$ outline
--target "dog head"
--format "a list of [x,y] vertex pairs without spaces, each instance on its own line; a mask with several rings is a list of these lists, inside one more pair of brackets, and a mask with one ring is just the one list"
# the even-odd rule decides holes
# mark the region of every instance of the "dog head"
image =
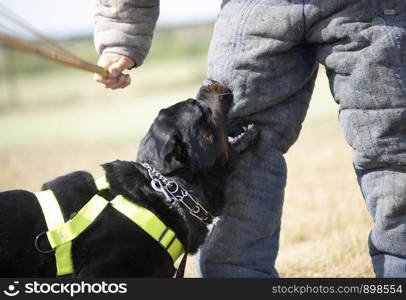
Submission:
[[[233,98],[231,90],[221,83],[207,79],[200,89],[195,99],[188,99],[160,111],[140,145],[137,161],[150,163],[163,174],[170,174],[180,171],[191,174],[225,166],[229,158],[230,152],[234,146],[236,139],[228,137],[228,132],[226,128],[226,119],[227,113],[232,104]],[[245,150],[249,145],[235,149],[239,152]]]

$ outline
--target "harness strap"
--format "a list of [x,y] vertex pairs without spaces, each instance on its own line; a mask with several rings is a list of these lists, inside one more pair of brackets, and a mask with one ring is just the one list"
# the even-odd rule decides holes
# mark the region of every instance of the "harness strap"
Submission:
[[[181,254],[185,252],[183,245],[176,236],[174,232],[165,225],[157,216],[147,209],[137,205],[118,194],[111,202],[112,206],[126,216],[146,232],[166,249],[174,262],[179,258]],[[110,189],[110,186],[104,175],[95,181],[98,191]]]
[[154,214],[150,211],[129,201],[119,194],[111,202],[112,206],[130,219],[164,247],[172,258],[174,263],[184,251],[183,245],[176,236],[174,232],[168,227]]
[[63,244],[71,241],[77,237],[92,223],[108,204],[108,201],[101,197],[102,196],[95,195],[81,209],[72,219],[57,228],[54,229],[47,232],[47,236],[52,248],[56,248]]
[[110,189],[110,185],[107,180],[105,176],[104,176],[102,177],[101,177],[96,180],[95,181],[96,186],[99,191],[106,190]]
[[[116,209],[126,216],[163,246],[171,257],[174,263],[184,251],[184,247],[174,232],[161,221],[154,213],[143,207],[139,206],[120,195],[117,196],[110,202],[98,195],[93,196],[77,213],[73,218],[65,222],[58,202],[55,196],[51,190],[35,193],[42,209],[48,229],[46,234],[51,247],[55,250],[55,254],[57,269],[57,277],[74,273],[72,258],[71,253],[72,241],[80,235],[88,226],[92,224],[97,217],[109,203]],[[109,189],[109,185],[104,176],[95,182],[99,190]]]
[[[53,230],[64,224],[64,219],[57,200],[54,194],[51,190],[46,190],[35,194],[39,202],[49,231]],[[72,242],[68,242],[55,249],[56,266],[57,270],[57,276],[61,276],[73,273],[73,264],[70,253],[71,253]]]
[[51,190],[48,190],[36,193],[35,194],[39,202],[43,212],[48,229],[51,230],[56,228],[62,224],[64,224],[64,219],[57,200],[54,194]]

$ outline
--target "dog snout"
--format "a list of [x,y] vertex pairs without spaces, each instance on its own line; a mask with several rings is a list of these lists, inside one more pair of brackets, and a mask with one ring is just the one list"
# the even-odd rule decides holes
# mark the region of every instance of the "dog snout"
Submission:
[[222,94],[231,94],[231,90],[224,84],[220,82],[211,79],[207,79],[203,82],[203,86],[205,90],[205,92],[209,93]]
[[200,99],[207,102],[209,106],[217,112],[226,115],[231,106],[233,98],[231,90],[227,86],[220,82],[210,79],[206,79],[203,83],[198,95],[198,99]]
[[205,87],[208,87],[212,84],[216,82],[217,81],[215,81],[211,79],[208,79],[204,80],[204,81],[202,85]]

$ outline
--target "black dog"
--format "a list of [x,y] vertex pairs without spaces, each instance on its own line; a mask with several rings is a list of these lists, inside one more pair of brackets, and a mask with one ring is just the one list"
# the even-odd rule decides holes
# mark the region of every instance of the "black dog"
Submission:
[[[166,109],[161,110],[139,148],[137,162],[114,161],[103,165],[110,186],[109,190],[99,191],[92,176],[87,172],[79,171],[55,179],[45,184],[42,189],[50,189],[58,200],[65,222],[72,218],[94,195],[98,194],[110,200],[119,195],[151,211],[167,226],[172,229],[188,253],[194,253],[204,241],[208,231],[207,224],[211,222],[213,217],[219,216],[224,206],[224,192],[225,180],[230,170],[230,156],[245,150],[257,139],[257,132],[254,126],[238,126],[230,138],[225,125],[225,116],[232,102],[231,91],[219,82],[207,81],[200,90],[196,98],[180,102]],[[74,269],[73,277],[169,277],[174,275],[175,269],[170,255],[159,243],[129,219],[111,206],[107,206],[91,225],[72,241],[72,257]],[[48,231],[40,205],[34,193],[22,190],[0,192],[0,277],[54,277],[56,273],[55,257],[52,253],[48,254],[39,253],[34,246],[34,242],[39,233]],[[160,174],[167,180],[185,189],[199,204],[189,203],[190,208],[180,203],[168,201],[168,195],[159,190],[159,186],[151,186],[151,174]],[[38,240],[36,246],[41,249],[51,249],[50,244],[45,236]]]

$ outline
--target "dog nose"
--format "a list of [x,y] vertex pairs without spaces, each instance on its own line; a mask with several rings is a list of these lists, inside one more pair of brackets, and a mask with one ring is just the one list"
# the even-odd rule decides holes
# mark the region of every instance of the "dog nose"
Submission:
[[203,85],[204,87],[208,87],[212,84],[216,83],[216,81],[210,79],[206,79],[205,81],[204,79]]
[[218,81],[210,79],[207,79],[203,81],[202,87],[205,92],[209,93],[226,94],[231,93],[231,90],[224,84]]
[[222,111],[224,114],[228,111],[232,103],[232,99],[233,99],[231,90],[227,86],[222,83],[215,80],[209,79],[204,80],[201,88],[197,97],[198,99],[202,99],[206,101],[209,105],[216,110]]

